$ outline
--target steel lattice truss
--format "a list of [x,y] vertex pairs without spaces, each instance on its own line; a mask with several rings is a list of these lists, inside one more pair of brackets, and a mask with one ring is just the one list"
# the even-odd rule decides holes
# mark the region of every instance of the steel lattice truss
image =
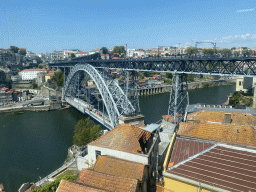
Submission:
[[79,90],[79,83],[81,76],[81,71],[86,71],[87,75],[85,79],[89,76],[94,82],[101,96],[107,110],[108,116],[113,128],[118,125],[119,120],[118,118],[120,115],[134,113],[134,109],[130,102],[122,90],[114,80],[110,78],[107,74],[106,75],[102,69],[100,72],[90,65],[89,64],[85,65],[80,65],[78,64],[73,67],[67,78],[66,82],[64,86],[64,91],[63,98],[76,95],[77,90]]
[[175,74],[172,79],[172,87],[170,95],[169,105],[168,112],[168,121],[178,124],[182,121],[183,121],[186,114],[186,108],[189,103],[188,92],[187,79],[187,75],[185,74],[179,75]]
[[112,77],[112,76],[103,69],[104,70],[99,70],[99,72],[104,80],[107,86],[111,93],[116,105],[118,109],[118,116],[123,115],[131,115],[135,112],[135,108],[134,107],[131,103],[127,96],[121,88],[117,83]]
[[[196,74],[217,75],[228,76],[232,75],[237,76],[252,76],[256,75],[256,57],[251,58],[218,58],[196,59],[148,59],[130,60],[126,59],[114,60],[84,60],[79,61],[80,64],[89,64],[96,68],[119,69],[123,70],[140,71],[149,71],[164,72],[179,73]],[[77,61],[68,61],[66,62],[61,62],[49,64],[50,67],[71,67],[78,63]]]

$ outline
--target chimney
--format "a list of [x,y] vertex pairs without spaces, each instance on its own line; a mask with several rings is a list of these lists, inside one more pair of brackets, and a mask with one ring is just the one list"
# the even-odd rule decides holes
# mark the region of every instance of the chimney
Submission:
[[224,119],[224,123],[229,124],[231,123],[231,113],[225,113]]

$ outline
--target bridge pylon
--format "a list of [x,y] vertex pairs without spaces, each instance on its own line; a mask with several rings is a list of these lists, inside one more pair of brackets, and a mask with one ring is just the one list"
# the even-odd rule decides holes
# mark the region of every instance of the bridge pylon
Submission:
[[187,74],[174,74],[172,80],[172,86],[170,94],[169,106],[168,111],[168,121],[169,121],[175,124],[178,124],[186,118],[187,112],[187,106],[189,103],[188,89],[187,82]]

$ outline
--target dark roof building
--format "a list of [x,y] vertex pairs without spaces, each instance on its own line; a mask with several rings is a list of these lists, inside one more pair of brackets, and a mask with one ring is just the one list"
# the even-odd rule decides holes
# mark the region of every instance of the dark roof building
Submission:
[[182,138],[177,138],[172,153],[169,167],[163,176],[167,177],[194,185],[199,185],[203,188],[209,189],[215,191],[232,191],[236,192],[247,191],[256,191],[256,150],[249,149],[220,144],[216,144],[193,140],[189,140]]

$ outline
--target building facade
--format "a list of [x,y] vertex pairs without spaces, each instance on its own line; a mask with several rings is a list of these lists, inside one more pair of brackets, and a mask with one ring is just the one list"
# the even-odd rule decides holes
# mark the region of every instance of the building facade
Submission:
[[25,81],[30,81],[36,78],[38,73],[47,73],[47,70],[45,69],[26,69],[24,70],[20,72],[19,71],[19,76],[21,76],[22,80]]

